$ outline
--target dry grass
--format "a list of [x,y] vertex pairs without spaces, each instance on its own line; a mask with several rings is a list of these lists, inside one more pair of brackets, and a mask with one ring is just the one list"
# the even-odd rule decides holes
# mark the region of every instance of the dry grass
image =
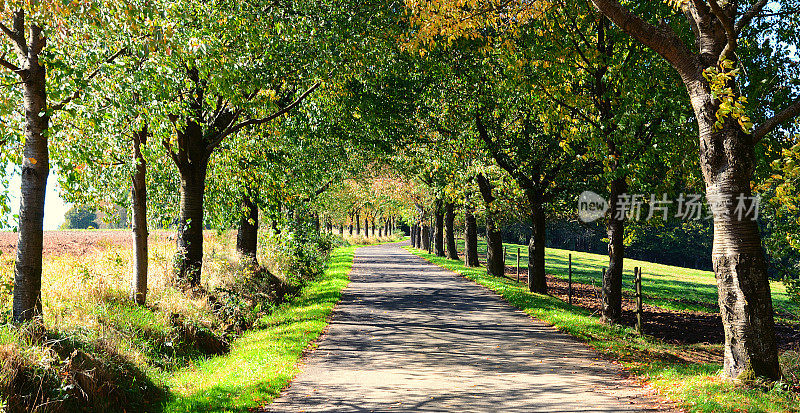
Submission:
[[[223,336],[227,334],[220,320],[211,309],[207,293],[182,291],[171,283],[173,259],[176,247],[169,234],[154,234],[150,239],[147,307],[135,306],[129,299],[133,257],[131,249],[121,245],[100,241],[94,252],[82,255],[46,256],[43,264],[42,287],[45,339],[34,342],[25,339],[26,334],[8,324],[11,310],[11,295],[13,279],[13,257],[9,254],[0,255],[0,306],[5,323],[0,326],[0,348],[6,362],[0,365],[0,412],[3,406],[2,395],[21,391],[13,388],[22,384],[29,387],[38,379],[41,389],[26,389],[35,393],[24,403],[30,406],[45,406],[47,411],[60,404],[52,400],[67,397],[75,386],[80,386],[82,374],[79,365],[91,366],[91,371],[108,371],[107,380],[124,382],[137,376],[154,379],[149,383],[145,380],[141,389],[114,388],[112,393],[153,392],[153,388],[163,388],[171,372],[204,355],[197,343],[199,337]],[[242,269],[235,251],[235,232],[220,234],[208,231],[204,235],[203,291],[210,291],[230,284],[241,277]],[[74,371],[65,371],[66,365],[72,365]],[[91,389],[81,389],[79,393],[88,393]]]

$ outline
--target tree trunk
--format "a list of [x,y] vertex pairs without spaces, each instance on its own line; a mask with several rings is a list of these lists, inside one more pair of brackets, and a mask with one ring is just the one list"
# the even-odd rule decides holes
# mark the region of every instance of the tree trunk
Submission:
[[469,195],[465,195],[465,229],[464,238],[465,242],[464,253],[465,265],[469,267],[479,267],[479,263],[477,247],[477,225],[475,217],[473,213],[473,209],[469,202]]
[[528,273],[529,290],[536,293],[547,294],[547,286],[545,268],[545,254],[546,224],[544,211],[542,203],[536,203],[532,205],[532,221],[533,233],[529,245],[529,256]]
[[361,218],[359,213],[356,213],[355,216],[356,231],[356,235],[361,235],[361,224],[360,220]]
[[444,218],[445,230],[446,250],[447,258],[455,260],[459,259],[455,240],[454,221],[454,207],[453,203],[449,202],[445,204],[445,214]]
[[187,283],[192,287],[199,287],[203,256],[203,224],[204,210],[203,206],[206,174],[207,170],[207,158],[202,158],[196,163],[186,163],[181,172],[181,186],[180,215],[178,227],[177,242],[176,275],[179,282]]
[[492,193],[493,187],[490,181],[483,174],[479,174],[475,177],[479,187],[480,193],[484,201],[486,213],[485,219],[486,223],[487,253],[487,273],[494,276],[504,276],[505,258],[503,255],[502,236],[500,229],[496,226],[494,214],[492,210],[492,204],[495,199]]
[[243,259],[247,260],[250,264],[257,265],[257,261],[256,257],[257,249],[258,215],[258,209],[252,198],[249,194],[243,194],[242,205],[244,214],[240,220],[240,225],[237,237],[237,251]]
[[428,225],[423,224],[422,227],[421,233],[422,249],[427,250],[425,251],[430,251],[431,244],[430,233],[430,229]]
[[18,236],[15,267],[13,298],[13,320],[19,323],[42,317],[41,291],[43,237],[43,222],[47,179],[49,174],[49,156],[47,136],[49,125],[49,118],[47,114],[46,69],[39,64],[38,56],[27,59],[29,66],[22,75],[24,83],[22,84],[25,115],[25,142],[22,165]]
[[501,230],[497,227],[493,217],[490,215],[487,209],[486,226],[487,250],[487,273],[494,276],[504,276],[505,263],[504,261]]
[[[704,177],[707,201],[716,205],[711,207],[714,218],[714,234],[712,261],[718,286],[720,311],[725,331],[724,370],[731,377],[749,380],[757,376],[777,380],[781,378],[774,328],[774,316],[766,265],[759,229],[752,213],[737,218],[737,208],[740,197],[749,197],[751,193],[751,182],[755,168],[754,137],[742,131],[730,113],[723,119],[721,128],[714,128],[721,101],[711,93],[711,88],[703,73],[705,68],[716,66],[723,52],[735,52],[735,44],[729,41],[728,33],[716,12],[707,8],[704,2],[686,2],[686,15],[694,23],[696,52],[685,49],[680,38],[670,31],[655,28],[614,1],[592,0],[594,5],[624,30],[660,54],[678,71],[686,87],[698,126],[700,145],[700,163]],[[732,11],[731,21],[737,20],[736,2],[722,5]],[[726,86],[736,91],[736,86],[731,78]],[[729,53],[727,57],[736,59],[735,53]]]
[[750,137],[729,124],[722,132],[712,132],[713,119],[709,119],[707,127],[701,127],[701,148],[709,148],[700,152],[706,184],[706,194],[709,202],[718,205],[711,208],[714,216],[714,231],[712,261],[719,292],[719,304],[725,332],[724,364],[726,373],[732,377],[748,379],[757,376],[778,380],[781,376],[774,327],[774,313],[767,271],[767,267],[757,222],[752,214],[744,214],[740,220],[736,208],[740,198],[749,200],[752,194],[750,185],[755,163],[754,149]]
[[416,225],[411,225],[410,227],[410,231],[411,243],[412,247],[416,248],[417,246],[416,229]]
[[373,216],[373,219],[371,221],[371,234],[374,238],[375,237],[375,233],[376,229],[375,220]]
[[343,236],[344,234],[344,224],[339,224],[339,235]]
[[437,199],[435,203],[435,216],[434,239],[434,252],[436,256],[445,257],[444,246],[444,214],[443,203],[441,199]]
[[133,158],[136,163],[134,173],[132,177],[132,222],[134,249],[134,272],[131,287],[131,298],[137,305],[145,305],[146,301],[148,273],[148,242],[147,207],[147,191],[146,180],[147,166],[146,161],[141,151],[141,146],[146,144],[149,135],[148,130],[144,129],[135,133],[133,141]]
[[609,264],[602,281],[602,320],[607,323],[617,323],[622,315],[622,285],[624,253],[624,227],[625,215],[617,216],[617,212],[620,208],[620,201],[619,196],[627,192],[627,184],[624,177],[613,179],[610,185],[609,214],[607,224]]

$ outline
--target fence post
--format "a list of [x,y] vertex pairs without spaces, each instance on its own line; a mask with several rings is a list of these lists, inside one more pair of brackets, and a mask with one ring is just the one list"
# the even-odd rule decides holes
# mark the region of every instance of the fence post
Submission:
[[573,303],[572,277],[572,255],[570,252],[569,256],[568,265],[568,300],[570,305],[574,304]]
[[636,293],[636,331],[641,335],[643,331],[642,318],[643,313],[642,302],[641,267],[635,267],[634,272],[635,272],[634,277]]
[[521,249],[522,248],[518,247],[517,252],[516,262],[517,266],[517,273],[516,271],[517,278],[517,282],[520,282],[520,255]]

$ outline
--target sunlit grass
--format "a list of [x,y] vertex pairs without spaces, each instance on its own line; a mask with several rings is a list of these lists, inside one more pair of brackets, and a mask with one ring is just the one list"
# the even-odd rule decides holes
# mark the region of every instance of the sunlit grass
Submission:
[[[642,267],[643,291],[647,304],[671,310],[680,311],[687,310],[714,313],[718,312],[716,279],[713,272],[659,264],[626,258],[624,262],[623,277],[623,291],[633,294],[633,271],[635,267]],[[546,273],[562,279],[568,279],[569,254],[572,254],[572,267],[573,281],[580,283],[601,287],[602,283],[601,277],[602,269],[608,267],[608,256],[604,255],[551,248],[546,248]],[[778,281],[771,281],[770,285],[775,309],[779,317],[785,321],[795,321],[800,313],[800,307],[790,300],[783,283]],[[507,250],[505,259],[508,266],[516,266],[516,251],[520,250],[520,265],[526,269],[528,262],[528,246],[509,243],[503,243]],[[485,259],[486,244],[484,239],[479,239],[479,255]],[[463,249],[463,240],[458,240],[459,249]]]
[[323,275],[305,286],[299,296],[280,306],[259,321],[258,328],[246,333],[234,342],[231,352],[224,356],[208,359],[178,373],[168,382],[175,395],[165,410],[172,412],[244,412],[272,401],[286,384],[299,372],[297,362],[310,343],[317,339],[326,325],[332,309],[339,300],[341,290],[348,284],[348,277],[353,261],[355,247],[343,247],[335,249]]
[[[550,323],[560,330],[586,342],[602,354],[619,361],[626,368],[648,382],[665,396],[692,412],[777,412],[798,411],[800,405],[795,395],[778,387],[768,390],[738,386],[722,378],[720,374],[721,365],[716,363],[695,363],[686,359],[686,355],[709,345],[672,345],[651,337],[637,335],[630,327],[605,325],[582,308],[570,305],[554,297],[531,293],[527,290],[527,286],[507,278],[488,276],[484,268],[466,268],[462,262],[435,256],[409,246],[411,252],[435,264],[458,273],[496,292],[510,303],[532,316]],[[586,265],[593,265],[595,258],[588,254],[584,258]],[[559,251],[550,250],[549,255],[559,257]]]

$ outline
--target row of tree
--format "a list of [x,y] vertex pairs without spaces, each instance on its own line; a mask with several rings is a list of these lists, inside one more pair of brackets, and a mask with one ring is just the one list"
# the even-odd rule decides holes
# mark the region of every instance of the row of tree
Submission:
[[[508,220],[527,221],[531,227],[529,278],[532,292],[547,293],[544,251],[548,221],[574,210],[576,194],[587,188],[609,195],[611,212],[621,208],[620,195],[636,191],[678,194],[704,188],[707,198],[726,206],[714,210],[713,266],[719,280],[720,306],[726,333],[725,370],[732,378],[747,374],[779,378],[767,264],[753,207],[744,221],[735,219],[733,199],[752,196],[755,184],[774,194],[772,235],[798,237],[789,201],[795,199],[796,117],[800,112],[796,56],[798,1],[675,0],[624,5],[615,0],[549,1],[468,0],[270,1],[263,0],[50,2],[14,0],[3,3],[0,28],[5,36],[3,110],[4,137],[0,159],[16,162],[22,181],[13,312],[17,322],[41,317],[42,217],[51,153],[69,201],[91,205],[121,205],[131,210],[137,263],[131,298],[146,302],[147,230],[157,225],[177,229],[176,283],[195,289],[201,285],[204,227],[239,228],[237,244],[244,257],[255,257],[259,220],[314,223],[318,228],[378,226],[392,231],[398,220],[411,223],[414,242],[424,245],[434,227],[434,251],[454,257],[455,211],[462,207],[468,265],[477,265],[477,222],[482,220],[489,246],[488,271],[502,274],[501,229]],[[626,215],[607,216],[609,267],[603,281],[603,319],[613,323],[620,318],[622,272],[626,241]]]
[[[443,244],[453,241],[447,221],[455,202],[463,206],[467,265],[476,265],[474,208],[481,212],[488,242],[487,271],[500,276],[504,271],[500,231],[505,216],[521,217],[531,225],[529,283],[532,292],[547,293],[544,263],[547,220],[573,214],[577,194],[586,189],[604,193],[611,204],[605,220],[610,263],[602,281],[603,319],[614,324],[621,316],[622,267],[625,254],[627,214],[617,214],[627,193],[665,193],[673,197],[704,190],[714,219],[712,263],[719,285],[719,303],[725,329],[725,372],[732,377],[762,376],[774,379],[780,378],[767,264],[758,222],[758,201],[753,191],[769,180],[785,181],[774,169],[797,149],[796,118],[800,111],[800,91],[794,47],[798,33],[780,28],[797,22],[800,5],[794,2],[732,2],[681,0],[665,4],[650,2],[625,6],[616,1],[545,2],[443,1],[410,2],[405,50],[420,57],[416,62],[419,90],[413,121],[419,140],[403,149],[406,154],[397,164],[430,190],[428,199],[419,203],[412,233],[413,243],[427,249],[432,230],[435,253],[445,255]],[[745,217],[736,217],[737,199],[747,200]],[[780,241],[791,231],[785,224],[782,231],[769,231]]]

